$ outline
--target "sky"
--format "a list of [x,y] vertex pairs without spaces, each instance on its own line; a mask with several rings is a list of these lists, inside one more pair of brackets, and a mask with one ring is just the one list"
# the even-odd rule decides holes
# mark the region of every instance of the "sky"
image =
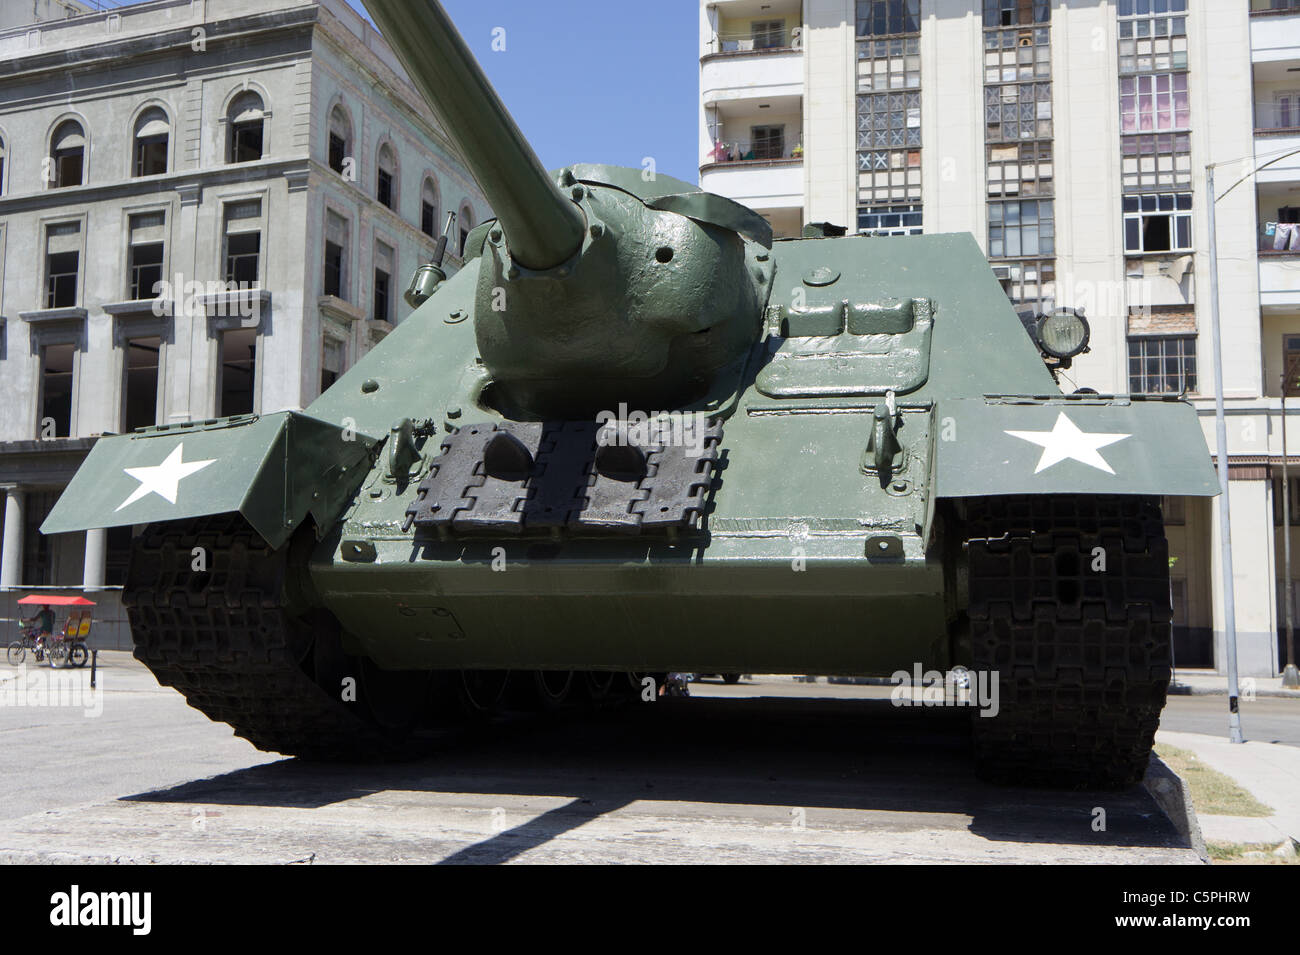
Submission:
[[[448,13],[545,166],[554,169],[575,162],[596,162],[640,168],[645,157],[654,157],[657,172],[698,183],[698,0],[441,0]],[[504,28],[505,51],[492,50],[493,30]],[[348,1],[363,14],[362,0]]]

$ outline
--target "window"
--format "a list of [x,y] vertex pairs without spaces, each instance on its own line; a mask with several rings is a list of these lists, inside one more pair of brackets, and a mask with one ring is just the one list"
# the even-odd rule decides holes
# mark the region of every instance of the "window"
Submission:
[[985,86],[985,99],[986,142],[1009,140],[1048,138],[1052,137],[1052,94],[1050,82],[1036,82]]
[[[1271,481],[1272,487],[1273,521],[1275,526],[1281,526],[1283,522],[1282,489],[1282,482],[1280,478],[1280,464],[1274,472],[1276,476]],[[1289,484],[1290,521],[1293,526],[1300,525],[1300,477],[1290,475]],[[1300,614],[1295,618],[1300,624]],[[1285,601],[1280,606],[1285,608]]]
[[383,205],[391,209],[395,208],[394,187],[394,172],[395,166],[393,153],[390,147],[386,145],[379,150],[376,196],[377,200]]
[[1007,83],[1049,78],[1051,74],[1050,51],[1050,27],[1038,27],[1033,29],[987,30],[984,37],[984,83]]
[[922,206],[918,203],[910,204],[860,207],[858,213],[858,232],[875,235],[910,235],[922,233]]
[[50,174],[55,188],[78,186],[83,183],[84,167],[85,136],[81,125],[75,121],[69,120],[59,125],[52,138]]
[[1118,65],[1120,74],[1158,70],[1185,69],[1187,64],[1186,0],[1121,0],[1118,4]]
[[918,33],[920,29],[920,0],[857,0],[857,33],[858,37],[873,36],[884,36],[905,33]]
[[914,37],[889,40],[860,41],[858,45],[858,87],[860,92],[895,89],[915,89],[920,87],[920,70],[919,39]]
[[433,180],[427,178],[422,185],[421,208],[421,232],[436,239],[438,224],[438,196]]
[[264,154],[265,111],[263,101],[259,95],[251,91],[242,93],[233,100],[228,111],[229,130],[228,163],[242,163],[260,160]]
[[326,335],[323,341],[321,378],[320,389],[322,393],[332,386],[342,374],[343,368],[344,342]]
[[1171,496],[1162,498],[1162,511],[1165,525],[1181,526],[1186,524],[1186,506],[1187,498],[1179,496]]
[[40,350],[41,364],[40,389],[40,418],[38,431],[42,436],[67,437],[71,436],[75,359],[75,346],[68,344],[43,346]]
[[858,154],[860,199],[868,203],[895,201],[917,201],[921,198],[920,133],[920,91],[863,94],[858,96]]
[[783,158],[784,152],[784,126],[752,126],[751,131],[751,148],[754,160],[770,160]]
[[990,198],[1044,195],[1051,195],[1053,191],[1053,148],[1051,142],[1030,142],[1019,144],[986,146],[987,191]]
[[157,337],[138,338],[127,341],[124,359],[124,376],[123,430],[127,432],[158,424],[159,361],[161,350],[161,339]]
[[1196,336],[1167,336],[1130,337],[1128,341],[1129,369],[1129,390],[1135,394],[1179,394],[1196,391]]
[[257,336],[256,329],[240,329],[224,331],[220,337],[221,358],[218,375],[218,401],[217,416],[222,417],[254,413],[255,409],[255,393]]
[[1185,73],[1170,74],[1169,73],[1120,78],[1121,105],[1121,132],[1126,133],[1186,129],[1190,123],[1187,77]]
[[1165,133],[1151,135],[1121,136],[1123,187],[1127,190],[1179,187],[1191,188],[1191,169],[1189,133]]
[[1131,253],[1185,251],[1191,251],[1191,205],[1192,197],[1190,193],[1158,194],[1130,195],[1123,198],[1125,238],[1125,251]]
[[46,258],[45,309],[76,307],[78,301],[79,267],[81,248],[80,223],[51,224],[46,231]]
[[462,259],[465,253],[465,249],[469,234],[474,227],[474,214],[467,202],[461,205],[458,217],[459,221],[459,237],[458,254]]
[[158,287],[163,277],[165,215],[161,212],[132,215],[129,220],[129,253],[128,270],[130,299],[136,301],[153,298],[158,292]]
[[1300,335],[1283,335],[1283,372],[1282,381],[1283,393],[1289,398],[1300,394]]
[[245,287],[258,287],[260,276],[260,250],[262,205],[260,199],[230,203],[225,208],[225,281]]
[[324,263],[324,294],[335,296],[344,300],[348,299],[346,279],[348,240],[349,227],[347,221],[333,212],[327,212]]
[[379,321],[392,321],[391,304],[391,283],[394,270],[394,253],[390,247],[382,243],[376,243],[375,256],[372,319]]
[[1002,262],[994,263],[993,270],[1008,297],[1014,304],[1033,307],[1036,311],[1043,312],[1049,311],[1054,307],[1055,295],[1054,283],[1055,277],[1055,260]]
[[169,124],[163,109],[152,108],[145,111],[136,122],[134,137],[134,152],[133,177],[139,177],[166,174],[168,165]]
[[1053,200],[1024,200],[989,203],[989,241],[988,256],[996,258],[1047,255],[1054,254]]
[[351,150],[351,125],[346,114],[341,106],[335,106],[330,115],[329,126],[328,151],[328,164],[330,168],[341,175],[346,175],[346,162]]
[[785,24],[783,20],[772,20],[770,21],[755,21],[751,23],[751,34],[754,50],[782,48],[788,45],[785,29]]
[[1047,22],[1050,16],[1049,0],[984,0],[984,27],[1013,26]]

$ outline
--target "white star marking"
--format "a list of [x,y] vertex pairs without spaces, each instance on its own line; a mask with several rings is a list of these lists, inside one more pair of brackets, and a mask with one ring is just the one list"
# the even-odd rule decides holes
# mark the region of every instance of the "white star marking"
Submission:
[[160,465],[148,467],[124,468],[125,473],[141,483],[115,510],[119,511],[151,493],[156,493],[172,504],[176,503],[179,482],[184,478],[214,463],[216,459],[183,462],[183,443],[180,443]]
[[1071,459],[1110,474],[1116,473],[1099,453],[1099,449],[1115,443],[1132,435],[1124,433],[1085,433],[1061,412],[1058,416],[1052,431],[1005,431],[1005,433],[1040,446],[1044,449],[1034,473],[1039,473],[1064,460]]

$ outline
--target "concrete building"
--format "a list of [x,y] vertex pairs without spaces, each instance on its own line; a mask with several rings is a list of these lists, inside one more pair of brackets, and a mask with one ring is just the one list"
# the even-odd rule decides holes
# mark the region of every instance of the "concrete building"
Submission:
[[[459,236],[488,213],[485,201],[377,32],[342,0],[153,0],[101,11],[38,19],[0,32],[0,495],[4,500],[0,545],[0,616],[13,616],[12,601],[30,588],[70,587],[101,590],[99,620],[121,620],[113,587],[123,582],[131,529],[44,538],[37,529],[98,435],[188,420],[303,408],[409,313],[400,293],[417,265],[429,258],[447,212],[459,213]],[[35,0],[35,13],[76,4]],[[459,243],[451,244],[446,269],[458,268]]]
[[[1084,307],[1092,325],[1091,349],[1062,379],[1063,388],[1090,387],[1105,393],[1186,393],[1201,414],[1209,448],[1213,443],[1207,164],[1216,164],[1217,221],[1237,632],[1242,674],[1263,677],[1277,674],[1285,640],[1280,489],[1283,372],[1300,354],[1300,159],[1300,101],[1300,39],[1300,1],[1279,0],[702,0],[700,7],[700,184],[753,206],[771,221],[778,235],[797,235],[803,223],[828,221],[878,235],[963,231],[975,234],[1017,308]],[[1217,501],[1169,499],[1165,505],[1172,557],[1176,666],[1225,667]],[[1300,428],[1288,407],[1291,479],[1300,482]],[[1299,482],[1290,495],[1300,523]]]

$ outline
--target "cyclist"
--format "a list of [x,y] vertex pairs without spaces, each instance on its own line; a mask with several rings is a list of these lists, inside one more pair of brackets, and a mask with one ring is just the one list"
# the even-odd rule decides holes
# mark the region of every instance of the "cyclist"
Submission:
[[42,605],[39,611],[31,617],[23,619],[22,623],[26,625],[34,625],[34,634],[36,638],[36,646],[41,649],[52,634],[55,621],[55,616],[49,605]]

